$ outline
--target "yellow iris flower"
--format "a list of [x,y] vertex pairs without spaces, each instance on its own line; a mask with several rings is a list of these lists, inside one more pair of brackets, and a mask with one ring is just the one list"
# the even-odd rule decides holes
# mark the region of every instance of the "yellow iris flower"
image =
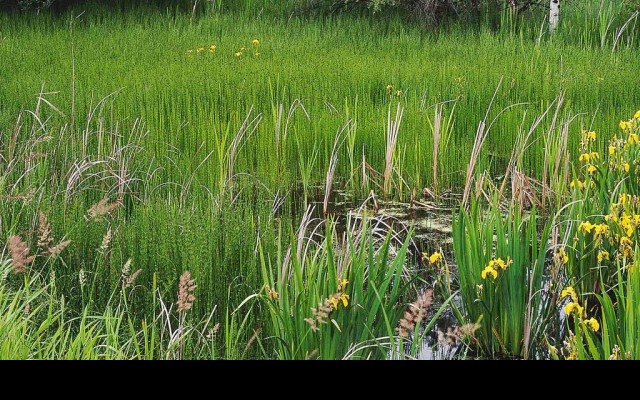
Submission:
[[442,254],[438,252],[435,253],[429,257],[429,261],[431,265],[436,264],[440,264],[443,260],[444,259]]
[[562,296],[563,300],[565,298],[570,297],[574,303],[577,303],[578,299],[577,294],[574,288],[572,287],[568,287],[567,289],[563,290],[561,298]]
[[596,226],[591,223],[587,221],[588,222],[585,222],[581,223],[578,229],[581,232],[586,235],[587,234],[591,234],[593,230]]
[[558,252],[556,253],[555,257],[558,263],[563,265],[567,265],[569,262],[569,257],[567,254],[565,249],[564,248],[560,248]]
[[605,260],[610,260],[610,256],[609,252],[605,251],[600,251],[598,254],[598,258],[599,262],[603,262]]
[[490,276],[492,276],[494,280],[496,280],[498,276],[498,271],[491,267],[488,267],[483,270],[481,275],[483,280],[485,280]]
[[590,320],[585,321],[585,325],[589,326],[590,327],[596,332],[598,332],[600,329],[600,325],[598,321],[594,318],[588,319]]
[[339,303],[338,299],[332,298],[333,299],[329,299],[329,303],[333,306],[334,309],[338,309]]
[[586,183],[579,180],[573,180],[570,185],[572,188],[577,187],[581,190],[585,188],[586,187]]
[[567,305],[564,310],[567,315],[570,315],[575,314],[579,316],[582,316],[584,311],[583,307],[582,307],[576,302],[572,302]]

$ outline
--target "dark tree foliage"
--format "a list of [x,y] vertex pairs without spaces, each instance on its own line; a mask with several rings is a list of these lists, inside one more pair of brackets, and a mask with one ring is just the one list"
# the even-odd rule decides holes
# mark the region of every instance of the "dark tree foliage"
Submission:
[[408,14],[421,19],[430,24],[436,24],[444,18],[452,16],[459,18],[479,15],[483,13],[498,14],[505,6],[516,15],[529,10],[534,7],[548,6],[548,0],[298,0],[309,10],[317,9],[333,12],[360,9],[365,9],[377,12],[392,9],[404,10]]
[[55,0],[0,0],[0,9],[5,10],[9,9],[32,10],[38,10],[50,8],[53,4]]
[[40,11],[50,9],[57,13],[62,13],[72,6],[85,6],[89,7],[94,4],[105,4],[113,8],[119,7],[140,5],[149,6],[169,6],[182,7],[186,9],[193,5],[193,1],[189,0],[94,0],[90,1],[84,0],[0,0],[0,9],[5,11],[12,10],[26,11],[31,10]]

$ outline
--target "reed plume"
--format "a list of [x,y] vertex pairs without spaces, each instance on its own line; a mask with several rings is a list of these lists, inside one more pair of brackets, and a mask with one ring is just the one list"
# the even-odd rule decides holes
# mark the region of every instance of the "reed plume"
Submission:
[[71,240],[66,240],[57,245],[53,247],[50,247],[46,252],[47,255],[48,253],[51,257],[55,258],[59,256],[72,242]]
[[326,325],[329,314],[335,309],[331,303],[325,302],[325,304],[319,303],[318,307],[317,309],[313,308],[312,311],[314,318],[308,318],[304,320],[310,325],[313,332],[319,332],[320,330],[319,325]]
[[400,325],[396,330],[401,337],[405,338],[409,338],[418,324],[420,324],[426,315],[428,309],[431,305],[433,301],[433,290],[429,290],[418,297],[418,299],[412,304],[410,304],[402,319],[400,320],[399,325]]
[[118,203],[109,203],[109,199],[105,198],[92,206],[87,212],[85,219],[88,221],[99,221],[101,217],[108,215],[121,205]]
[[26,267],[32,263],[35,259],[35,255],[29,257],[30,249],[27,245],[20,237],[16,235],[9,238],[8,244],[11,255],[13,261],[11,267],[13,270],[14,274],[18,274],[26,272]]
[[132,260],[130,258],[124,265],[122,269],[122,278],[124,290],[133,287],[138,276],[142,273],[142,269],[139,269],[132,274],[131,273]]
[[101,254],[105,254],[109,248],[112,240],[112,233],[111,229],[109,229],[104,236],[99,250]]
[[195,299],[194,292],[197,287],[195,284],[195,280],[193,280],[189,271],[186,271],[180,278],[178,297],[177,303],[178,307],[177,312],[180,313],[191,310]]
[[39,220],[38,237],[38,248],[42,249],[42,255],[49,255],[54,258],[58,256],[71,244],[71,240],[62,241],[57,246],[51,246],[55,239],[51,229],[51,225],[44,213],[40,212]]
[[39,228],[38,233],[39,231],[38,247],[44,249],[48,248],[54,240],[51,229],[51,226],[47,218],[44,213],[40,212],[39,221]]
[[125,284],[125,288],[127,289],[133,287],[134,284],[139,275],[142,273],[142,269],[140,269],[136,271],[126,279]]

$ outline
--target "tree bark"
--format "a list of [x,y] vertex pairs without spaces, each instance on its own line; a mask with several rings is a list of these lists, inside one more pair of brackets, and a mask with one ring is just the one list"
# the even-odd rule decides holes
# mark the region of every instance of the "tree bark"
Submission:
[[553,32],[556,30],[559,24],[560,6],[560,0],[551,0],[550,5],[550,16],[549,23],[550,31]]

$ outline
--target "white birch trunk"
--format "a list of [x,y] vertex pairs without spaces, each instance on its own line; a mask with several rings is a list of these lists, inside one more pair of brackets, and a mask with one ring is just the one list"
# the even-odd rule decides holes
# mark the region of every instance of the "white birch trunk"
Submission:
[[550,31],[553,32],[556,30],[559,24],[560,4],[560,0],[551,0],[550,5],[550,16],[549,23]]

